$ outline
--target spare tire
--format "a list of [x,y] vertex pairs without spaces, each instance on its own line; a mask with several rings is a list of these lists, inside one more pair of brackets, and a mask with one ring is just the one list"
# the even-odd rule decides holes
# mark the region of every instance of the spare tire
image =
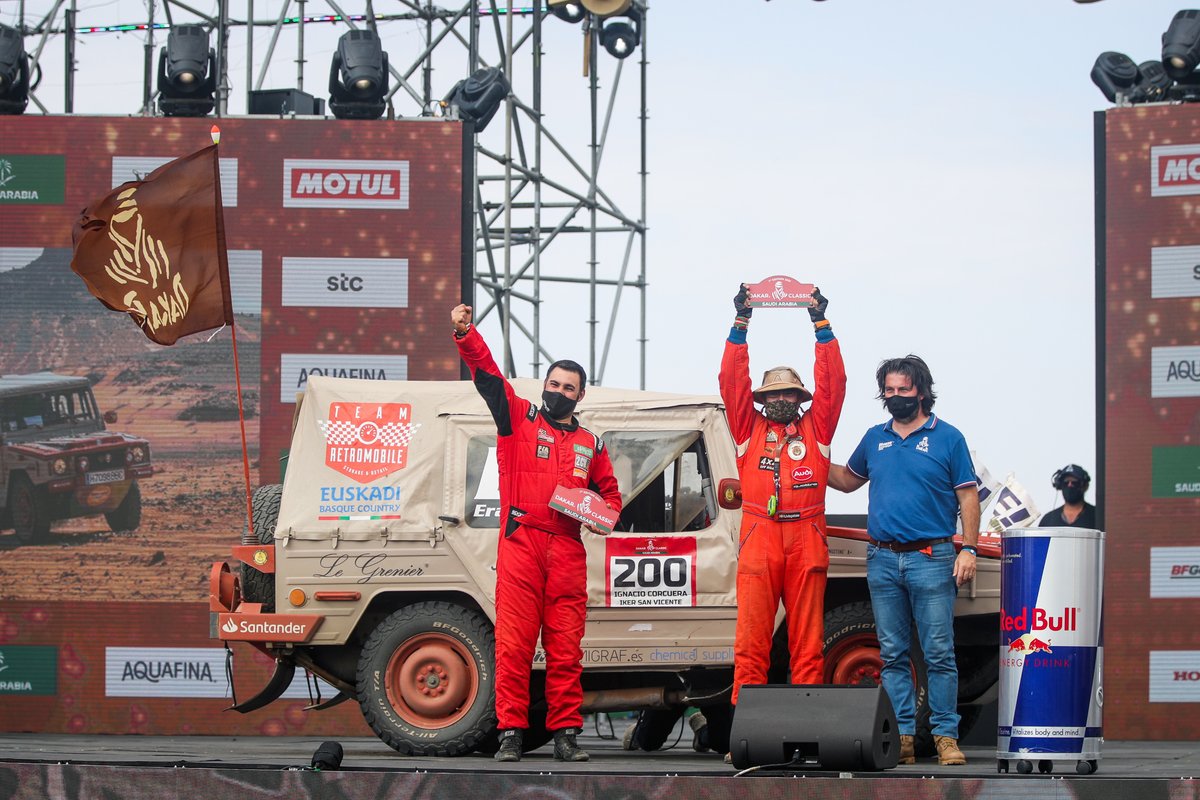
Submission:
[[[274,541],[274,532],[279,515],[282,492],[282,484],[262,485],[254,491],[251,502],[252,508],[253,537],[262,545],[272,545]],[[261,603],[263,612],[272,612],[275,608],[275,583],[274,574],[261,572],[251,565],[242,563],[240,567],[240,573],[243,596],[247,601]]]

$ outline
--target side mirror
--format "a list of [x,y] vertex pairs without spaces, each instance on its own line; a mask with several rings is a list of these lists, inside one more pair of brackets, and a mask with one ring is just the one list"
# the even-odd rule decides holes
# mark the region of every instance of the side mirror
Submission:
[[742,504],[742,493],[740,484],[740,480],[732,478],[725,478],[720,481],[718,487],[718,505],[722,508],[731,510],[740,508]]
[[108,424],[115,424],[118,420],[118,416],[116,410],[111,410],[104,412],[103,417],[104,422]]

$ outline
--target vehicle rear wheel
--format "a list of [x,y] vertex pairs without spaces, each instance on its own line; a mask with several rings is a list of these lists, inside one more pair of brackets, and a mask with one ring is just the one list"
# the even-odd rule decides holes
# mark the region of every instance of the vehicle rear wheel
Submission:
[[[252,519],[254,536],[260,544],[268,545],[274,543],[274,533],[281,505],[282,486],[278,484],[259,486],[252,495]],[[240,564],[240,573],[243,596],[249,601],[262,604],[262,611],[266,613],[274,611],[275,605],[275,585],[274,574],[262,572],[246,564]]]
[[371,633],[363,647],[357,667],[357,696],[365,719],[381,740],[404,755],[458,756],[472,752],[495,727],[494,635],[490,622],[479,612],[445,601],[427,601],[405,607],[391,614]]
[[[873,612],[869,602],[855,602],[833,609],[825,614],[825,682],[831,684],[881,686],[882,661]],[[918,643],[914,630],[912,645],[912,666],[915,696],[916,750],[918,756],[926,757],[934,754],[932,735],[928,731],[929,717],[927,683]]]
[[[882,665],[870,602],[858,602],[845,605],[825,613],[825,682],[831,684],[854,685],[880,685]],[[912,644],[913,670],[916,705],[915,718],[916,728],[914,745],[917,756],[926,757],[937,755],[930,724],[927,682],[919,644],[914,630]],[[959,739],[964,738],[981,718],[983,706],[961,704],[956,708],[960,716]]]
[[135,479],[131,484],[126,495],[117,508],[110,512],[104,513],[107,523],[113,532],[124,531],[133,531],[140,527],[142,512],[142,505],[139,485]]
[[30,544],[43,541],[48,537],[50,526],[49,515],[44,499],[25,475],[19,473],[11,480],[8,501],[8,505],[17,540],[21,544]]

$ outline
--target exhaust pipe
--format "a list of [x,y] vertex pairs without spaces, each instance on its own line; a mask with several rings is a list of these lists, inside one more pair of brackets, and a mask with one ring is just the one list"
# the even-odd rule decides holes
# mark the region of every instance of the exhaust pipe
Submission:
[[668,690],[660,687],[653,688],[609,689],[611,690],[584,691],[581,712],[588,713],[651,709],[664,709],[681,705],[686,701],[686,693],[679,690]]

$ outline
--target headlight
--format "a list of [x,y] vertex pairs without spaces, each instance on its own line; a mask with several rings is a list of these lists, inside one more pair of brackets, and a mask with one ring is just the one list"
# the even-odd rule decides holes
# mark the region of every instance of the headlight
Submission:
[[86,457],[79,457],[77,461],[77,469],[81,472],[86,472],[90,463]]
[[66,473],[68,466],[66,460],[62,458],[56,458],[52,464],[52,470],[57,475],[62,475]]
[[135,446],[127,450],[127,462],[132,463],[139,463],[145,460],[145,451],[143,447],[139,446]]

